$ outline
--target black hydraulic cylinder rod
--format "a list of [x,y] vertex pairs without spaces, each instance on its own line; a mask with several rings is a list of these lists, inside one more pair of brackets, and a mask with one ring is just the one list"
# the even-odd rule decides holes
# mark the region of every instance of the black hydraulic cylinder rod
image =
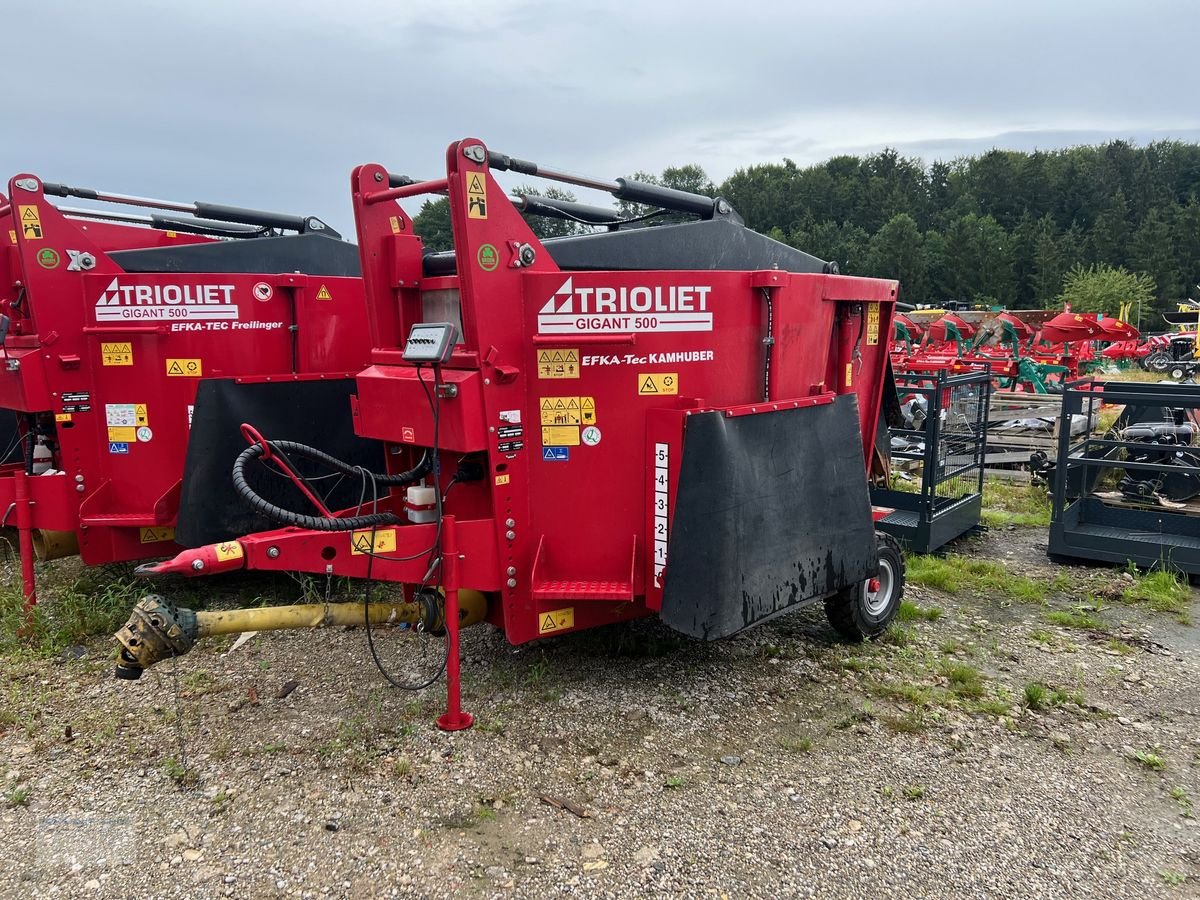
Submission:
[[158,229],[220,237],[243,238],[260,236],[266,233],[266,229],[232,223],[201,219],[156,215],[139,215],[113,211],[59,206],[58,210],[67,216],[142,225]]
[[[620,218],[616,210],[582,204],[572,201],[565,201],[528,194],[509,195],[510,201],[523,213],[542,217],[580,221],[590,224],[601,225],[613,225],[619,222]],[[390,188],[405,187],[419,182],[417,180],[405,175],[388,174],[388,180]]]
[[264,234],[266,229],[262,227],[200,218],[190,219],[171,216],[154,215],[149,217],[154,228],[194,234],[227,237],[251,237]]
[[609,193],[617,198],[696,215],[705,218],[712,218],[717,210],[718,200],[703,195],[622,178],[609,182],[548,169],[537,163],[519,159],[494,151],[489,151],[489,166],[502,171],[512,171],[572,184]]
[[579,221],[595,225],[615,225],[621,221],[617,210],[568,201],[526,194],[517,194],[510,197],[520,212],[543,217]]
[[213,219],[271,228],[277,228],[302,232],[309,230],[311,219],[306,217],[199,202],[194,204],[196,215]]
[[277,228],[302,232],[313,230],[319,231],[328,228],[319,219],[201,202],[189,203],[128,195],[43,181],[43,193],[54,196],[71,197],[185,213],[216,220],[268,228]]
[[696,215],[702,218],[713,218],[718,202],[715,198],[680,190],[618,177],[616,181],[619,189],[612,193],[616,198]]

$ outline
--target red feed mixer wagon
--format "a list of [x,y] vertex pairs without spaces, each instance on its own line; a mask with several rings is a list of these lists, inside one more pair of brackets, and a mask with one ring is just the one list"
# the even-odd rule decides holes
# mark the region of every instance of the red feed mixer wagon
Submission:
[[[405,623],[414,634],[444,632],[449,701],[442,728],[468,727],[458,699],[458,627],[486,619],[516,644],[651,615],[695,639],[721,639],[810,603],[823,602],[833,626],[851,639],[878,635],[897,612],[903,585],[903,562],[894,539],[876,532],[868,485],[889,365],[896,282],[838,275],[836,266],[750,231],[726,201],[632,181],[584,179],[490,151],[468,138],[448,147],[446,178],[416,183],[369,164],[353,171],[352,190],[370,330],[371,364],[357,375],[352,417],[359,435],[385,444],[386,471],[367,472],[278,436],[249,417],[233,478],[242,497],[280,526],[179,554],[142,573],[198,575],[247,568],[367,579],[364,601],[210,613],[177,609],[158,595],[143,598],[120,633],[119,677],[134,678],[154,662],[184,653],[206,635],[241,630],[358,623]],[[619,220],[613,210],[572,204],[567,215],[606,230],[540,242],[493,177],[492,169],[551,179],[693,217],[695,221],[654,226]],[[284,509],[258,496],[249,478],[266,464],[312,494],[300,461],[318,461],[360,483],[358,503],[334,510],[313,496],[306,507]],[[448,193],[454,248],[427,254],[399,200]],[[372,581],[403,586],[398,599],[372,601]]]
[[[59,185],[23,173],[9,181],[9,198],[0,197],[0,420],[8,422],[0,478],[1,523],[18,526],[26,603],[35,602],[33,557],[51,558],[77,553],[90,565],[160,556],[272,524],[239,505],[227,476],[241,446],[239,426],[246,418],[366,464],[377,464],[382,450],[354,436],[348,405],[353,376],[368,362],[369,346],[357,249],[318,219],[204,203],[179,203]],[[76,197],[144,211],[57,206],[50,197]]]

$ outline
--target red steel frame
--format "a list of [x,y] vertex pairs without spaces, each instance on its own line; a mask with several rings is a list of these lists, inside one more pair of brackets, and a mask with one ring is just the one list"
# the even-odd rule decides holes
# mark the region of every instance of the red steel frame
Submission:
[[[23,464],[0,466],[0,512],[19,529],[26,604],[35,603],[33,531],[75,532],[83,561],[90,565],[172,554],[181,549],[172,541],[194,400],[200,377],[313,378],[353,374],[367,362],[366,316],[361,279],[266,272],[259,274],[129,274],[108,254],[113,251],[212,242],[210,237],[68,217],[46,200],[40,179],[23,173],[9,181],[10,202],[0,196],[0,311],[12,320],[0,363],[0,408],[38,416],[54,430],[54,474],[26,477]],[[138,288],[207,300],[209,309],[221,309],[221,319],[181,312],[182,304],[170,305],[166,319],[136,317],[149,307],[138,303]],[[70,270],[71,254],[91,254],[95,265],[87,270]],[[114,287],[128,289],[113,306],[101,306],[100,298],[114,298]],[[172,374],[172,360],[184,374]]]
[[[460,313],[462,338],[440,378],[455,394],[439,401],[443,492],[464,453],[486,460],[486,479],[456,485],[446,498],[442,576],[454,667],[457,618],[449,611],[461,586],[490,594],[489,618],[514,643],[653,614],[661,606],[665,557],[686,417],[697,410],[722,410],[730,417],[831,402],[837,394],[858,394],[864,455],[870,461],[889,350],[897,285],[894,281],[779,271],[561,271],[492,178],[481,141],[469,138],[448,147],[446,179],[391,189],[387,170],[373,163],[355,168],[351,182],[372,346],[372,364],[358,375],[354,413],[357,433],[387,442],[392,471],[408,469],[433,442],[433,419],[415,368],[400,357],[411,324],[445,319],[447,309]],[[288,528],[241,538],[242,554],[228,566],[366,576],[369,557],[352,551],[352,534]],[[457,266],[453,276],[424,277],[421,240],[397,200],[432,192],[448,192]],[[424,580],[426,560],[398,561],[431,546],[436,525],[412,524],[386,529],[390,550],[369,565],[373,579],[413,584]],[[466,727],[457,709],[458,679],[453,668],[448,679],[452,707],[443,727]],[[763,400],[766,339],[774,339],[769,358],[770,400]],[[555,422],[557,401],[575,399],[579,410]],[[379,507],[404,516],[401,498],[393,493]],[[584,312],[602,295],[606,312]],[[535,260],[527,266],[519,250],[532,246]],[[625,309],[614,298],[639,298]],[[600,430],[583,440],[588,422]],[[774,308],[768,335],[767,298]]]

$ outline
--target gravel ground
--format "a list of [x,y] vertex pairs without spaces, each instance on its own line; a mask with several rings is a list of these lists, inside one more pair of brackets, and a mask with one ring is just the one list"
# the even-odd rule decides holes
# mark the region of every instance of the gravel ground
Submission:
[[[78,660],[5,660],[0,766],[7,805],[0,810],[0,893],[13,897],[693,896],[698,897],[1200,897],[1200,831],[1191,804],[1200,801],[1200,668],[1196,630],[1169,617],[1119,605],[1101,612],[1104,628],[1081,630],[1046,623],[1047,608],[1068,608],[1090,587],[1120,577],[1108,569],[1073,569],[1073,587],[1045,606],[911,587],[908,598],[927,612],[882,641],[860,647],[839,644],[818,611],[804,611],[722,644],[683,641],[650,621],[514,650],[486,625],[465,634],[465,706],[477,715],[477,728],[451,736],[435,729],[440,689],[407,695],[386,687],[368,659],[362,630],[260,636],[229,653],[230,640],[212,643],[129,684],[111,679],[109,644],[98,638]],[[968,549],[1040,579],[1063,570],[1045,561],[1040,530],[989,537]],[[1024,689],[1033,682],[1047,686],[1045,709],[1027,709]],[[400,637],[384,635],[385,657]],[[177,710],[187,754],[181,762]]]

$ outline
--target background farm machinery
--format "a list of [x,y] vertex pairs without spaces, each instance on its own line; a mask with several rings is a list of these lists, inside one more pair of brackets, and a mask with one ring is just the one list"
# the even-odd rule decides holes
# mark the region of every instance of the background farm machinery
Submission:
[[1098,363],[1099,345],[1105,342],[1125,343],[1138,340],[1138,331],[1119,319],[1099,317],[1093,314],[1058,313],[1039,310],[991,313],[972,311],[951,312],[916,310],[896,315],[891,359],[896,372],[927,374],[943,371],[955,373],[989,371],[999,389],[1039,393],[1058,392],[1064,379],[1074,378]]
[[[88,566],[158,556],[269,524],[237,503],[222,455],[238,447],[240,423],[245,416],[363,464],[381,459],[381,449],[354,436],[348,404],[352,375],[368,362],[366,315],[357,250],[319,219],[205,203],[179,203],[48,183],[29,173],[11,179],[8,199],[0,195],[0,404],[8,430],[0,475],[0,524],[17,525],[27,606],[35,602],[34,559],[79,554]],[[51,196],[108,203],[104,211],[54,205]],[[351,494],[335,494],[329,502],[351,502]]]
[[[446,177],[417,183],[370,164],[353,171],[352,194],[366,298],[371,363],[357,374],[350,407],[356,434],[384,447],[381,467],[353,466],[246,416],[244,451],[227,458],[242,500],[277,526],[185,551],[143,573],[201,575],[237,569],[281,570],[363,579],[363,600],[350,617],[370,622],[405,622],[410,636],[446,635],[431,672],[389,675],[401,687],[428,684],[445,667],[450,693],[443,728],[469,726],[458,704],[458,627],[482,618],[501,629],[513,644],[647,616],[700,640],[725,637],[809,603],[823,602],[832,625],[851,638],[878,635],[896,613],[903,584],[903,562],[894,539],[874,526],[889,511],[872,509],[867,475],[882,462],[877,446],[897,283],[838,275],[836,266],[749,231],[726,201],[630,181],[580,178],[497,153],[471,138],[449,146]],[[643,228],[608,211],[570,212],[606,231],[541,242],[493,178],[494,169],[549,178],[695,217],[691,222]],[[210,613],[190,614],[152,596],[141,603],[122,632],[119,674],[127,678],[229,625]],[[427,254],[399,200],[434,193],[449,195],[454,251]],[[357,502],[334,507],[317,494],[313,465],[345,478],[357,488]],[[254,619],[259,629],[335,621],[318,610],[281,607]],[[267,468],[295,487],[291,504],[274,504],[256,490],[251,473]]]

